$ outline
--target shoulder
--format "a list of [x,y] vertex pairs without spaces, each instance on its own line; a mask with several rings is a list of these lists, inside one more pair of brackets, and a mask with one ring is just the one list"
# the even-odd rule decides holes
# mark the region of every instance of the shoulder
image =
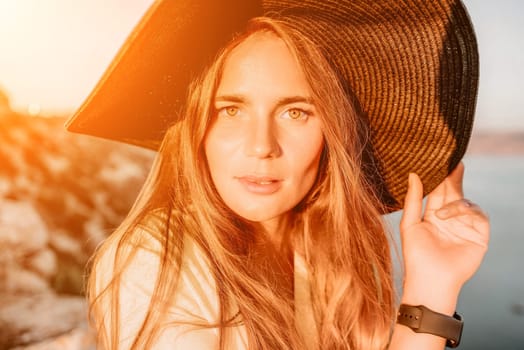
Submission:
[[[162,226],[162,217],[157,213],[148,217],[147,221],[136,226],[128,239],[124,238],[122,233],[117,232],[106,240],[100,250],[96,259],[95,274],[101,288],[111,282],[115,277],[119,277],[121,288],[137,297],[150,298],[158,281],[159,272],[165,263],[161,261],[161,253],[164,248],[160,240],[155,237]],[[201,247],[192,238],[184,234],[181,238],[182,246],[176,249],[182,249],[179,270],[179,281],[172,301],[177,305],[198,306],[198,308],[191,307],[190,309],[206,315],[205,319],[214,320],[218,306],[215,280],[211,271],[209,260]]]
[[[118,231],[106,240],[97,254],[92,272],[91,285],[91,293],[96,297],[105,293],[93,310],[95,322],[108,331],[107,325],[111,324],[113,305],[117,301],[120,337],[119,344],[124,345],[128,339],[134,339],[146,318],[157,288],[162,285],[159,280],[160,271],[165,267],[161,258],[163,246],[157,236],[162,234],[162,229],[165,218],[163,213],[156,212],[148,216],[146,220],[135,226],[131,235],[126,235]],[[162,330],[158,342],[171,341],[177,336],[177,344],[188,340],[193,344],[201,339],[206,339],[207,344],[216,337],[216,331],[198,331],[188,324],[213,325],[219,321],[219,300],[214,279],[207,256],[199,245],[187,235],[181,236],[182,252],[180,261],[178,281],[176,288],[171,294],[168,308],[163,312],[162,323]],[[192,339],[198,334],[198,339]]]

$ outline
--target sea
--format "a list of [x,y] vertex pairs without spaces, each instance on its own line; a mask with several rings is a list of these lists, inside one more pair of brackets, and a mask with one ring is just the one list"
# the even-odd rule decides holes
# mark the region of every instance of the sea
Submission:
[[[464,286],[460,295],[457,310],[464,320],[463,335],[459,349],[466,350],[524,350],[524,155],[479,155],[475,154],[464,157],[465,170],[464,183],[465,197],[480,205],[489,215],[491,223],[491,236],[488,251],[481,266],[473,278]],[[389,215],[388,220],[393,227],[398,227],[399,213]]]

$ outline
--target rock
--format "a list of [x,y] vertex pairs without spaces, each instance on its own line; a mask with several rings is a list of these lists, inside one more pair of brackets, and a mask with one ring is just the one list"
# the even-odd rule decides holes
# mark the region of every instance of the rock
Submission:
[[29,294],[47,292],[51,291],[51,287],[48,281],[43,277],[34,272],[17,265],[13,265],[6,269],[0,290],[1,293],[25,294]]
[[26,263],[28,268],[36,272],[41,276],[49,280],[56,275],[57,269],[57,259],[55,254],[52,250],[48,248],[43,249],[38,251],[32,256],[28,258]]
[[0,295],[0,349],[9,349],[16,346],[22,346],[51,339],[66,333],[78,327],[85,327],[86,323],[86,307],[84,298],[72,296],[62,296],[51,293],[45,293],[26,296],[7,294]]
[[26,346],[18,346],[10,350],[96,350],[96,346],[94,336],[86,327],[79,327],[69,332],[52,339]]
[[[50,270],[53,266],[45,267],[47,272],[47,276],[34,271],[26,266],[27,260],[34,259],[47,250],[47,245],[49,237],[47,227],[32,204],[27,202],[21,202],[10,200],[0,200],[0,245],[3,249],[0,249],[0,292],[11,292],[22,293],[41,292],[49,289],[48,277],[54,273]],[[49,250],[47,259],[54,259],[48,255],[54,255]]]
[[[49,238],[47,227],[41,217],[41,216],[32,203],[6,199],[0,200],[0,244],[3,248],[0,254],[6,254],[19,256],[23,256],[34,252],[45,247]],[[5,252],[5,250],[10,250],[10,252]]]

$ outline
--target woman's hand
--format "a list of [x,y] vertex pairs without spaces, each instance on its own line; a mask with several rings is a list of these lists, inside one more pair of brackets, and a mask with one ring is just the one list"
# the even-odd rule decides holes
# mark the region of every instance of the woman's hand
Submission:
[[[477,270],[487,249],[489,238],[489,221],[487,216],[480,207],[463,197],[462,183],[464,171],[464,166],[461,162],[446,179],[433,191],[428,195],[426,207],[422,214],[422,208],[423,186],[417,174],[410,174],[408,191],[406,196],[404,211],[400,226],[405,270],[404,289],[403,301],[414,303],[420,302],[430,307],[432,300],[425,300],[436,297],[435,292],[440,293],[444,291],[457,297],[461,287]],[[452,303],[440,303],[447,306],[448,310],[441,310],[452,313]],[[439,303],[435,301],[434,308],[439,308]]]

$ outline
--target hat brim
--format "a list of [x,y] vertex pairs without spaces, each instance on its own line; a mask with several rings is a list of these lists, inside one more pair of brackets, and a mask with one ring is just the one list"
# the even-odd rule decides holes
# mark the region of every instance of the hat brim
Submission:
[[166,1],[155,1],[128,38],[90,95],[65,125],[69,131],[93,135],[157,150],[168,126],[176,120],[185,102],[188,86],[194,77],[212,60],[219,49],[232,39],[234,34],[243,30],[249,19],[262,14],[261,3],[251,1],[215,1],[170,0]]

